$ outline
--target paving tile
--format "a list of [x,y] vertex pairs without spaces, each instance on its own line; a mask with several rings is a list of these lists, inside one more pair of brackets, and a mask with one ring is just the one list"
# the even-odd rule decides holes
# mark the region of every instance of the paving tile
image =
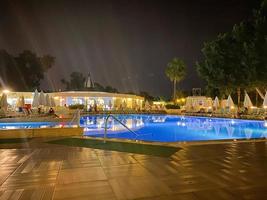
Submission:
[[192,193],[187,193],[185,194],[173,194],[161,196],[157,196],[146,198],[140,198],[134,200],[198,200],[196,196]]
[[84,182],[102,180],[107,180],[106,176],[102,168],[100,167],[91,167],[87,168],[77,168],[61,170],[59,173],[57,180],[57,184],[67,184],[80,182]]
[[170,194],[171,190],[162,182],[156,178],[152,176],[146,176],[144,177],[123,177],[111,179],[109,179],[109,182],[117,198],[117,199],[121,200],[128,199],[135,199],[140,198],[157,196]]
[[152,176],[152,174],[146,169],[139,164],[131,164],[129,165],[123,165],[117,166],[105,167],[103,168],[105,173],[110,180],[110,178],[123,177],[128,177],[145,176]]
[[23,173],[15,173],[8,177],[5,182],[1,185],[0,189],[3,188],[16,189],[20,189],[33,188],[41,186],[53,186],[55,185],[58,173],[58,171],[40,171],[42,172]]
[[100,167],[101,165],[101,164],[98,158],[90,158],[92,159],[83,160],[75,159],[69,160],[71,159],[65,160],[63,161],[62,164],[61,168],[62,170],[66,169],[79,168],[83,168],[96,167]]
[[77,199],[82,200],[89,200],[87,199],[94,200],[116,200],[116,198],[114,194],[112,189],[107,181],[93,181],[91,182],[75,183],[63,185],[57,185],[57,186],[55,190],[54,199],[57,200],[63,199],[62,200],[68,199],[73,200]]
[[120,165],[124,165],[133,164],[137,163],[137,162],[132,156],[120,154],[114,154],[110,155],[100,155],[98,156],[102,166],[104,167]]

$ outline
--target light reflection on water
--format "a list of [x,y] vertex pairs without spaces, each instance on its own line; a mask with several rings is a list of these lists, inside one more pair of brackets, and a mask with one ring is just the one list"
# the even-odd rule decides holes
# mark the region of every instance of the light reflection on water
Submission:
[[[108,137],[113,138],[119,138],[139,140],[152,141],[172,142],[177,141],[188,141],[211,140],[238,139],[267,138],[267,127],[265,121],[241,120],[233,119],[213,118],[180,116],[162,115],[116,115],[121,121],[138,134],[137,136],[127,130],[117,122],[111,118],[108,120]],[[105,116],[101,115],[96,116],[86,116],[81,120],[81,124],[85,129],[85,135],[99,137],[103,137],[104,129]]]
[[76,125],[71,125],[67,123],[49,122],[11,122],[7,123],[0,123],[0,130],[3,129],[1,130],[24,129],[41,128],[56,128],[69,127],[73,127]]
[[[194,141],[213,140],[238,139],[267,138],[267,123],[263,121],[243,120],[197,117],[166,115],[138,115],[115,115],[118,119],[137,134],[137,135],[130,132],[117,122],[111,118],[109,118],[107,127],[108,129],[108,137],[113,138],[131,139],[135,140],[154,141],[166,142],[183,141]],[[81,117],[80,124],[84,129],[84,135],[99,137],[103,137],[106,115],[93,115],[89,116]],[[0,129],[16,129],[39,128],[55,128],[70,127],[69,123],[47,122],[21,122],[19,123],[0,123]]]

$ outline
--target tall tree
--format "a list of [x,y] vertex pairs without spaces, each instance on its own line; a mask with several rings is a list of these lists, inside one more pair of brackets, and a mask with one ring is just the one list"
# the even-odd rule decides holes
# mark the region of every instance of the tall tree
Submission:
[[52,68],[52,67],[55,63],[55,57],[52,56],[47,54],[47,55],[42,56],[40,59],[40,61],[43,67],[43,69],[47,71],[48,69]]
[[15,74],[14,72],[17,67],[16,64],[16,62],[13,56],[8,53],[8,52],[4,50],[0,50],[0,88],[4,88],[11,87],[13,88],[15,86],[15,82],[11,81],[12,80],[12,76],[16,75]]
[[166,76],[173,82],[173,100],[175,100],[176,96],[176,87],[177,83],[184,79],[184,78],[186,74],[186,66],[183,60],[178,58],[174,58],[171,62],[169,62],[165,71]]
[[40,81],[44,78],[44,74],[47,70],[53,66],[53,63],[50,63],[49,66],[44,66],[41,62],[42,59],[32,52],[27,50],[24,51],[15,57],[11,55],[4,50],[0,50],[0,77],[1,87],[9,87],[12,89],[19,91],[31,91],[36,88],[39,88],[40,84]]
[[205,43],[202,52],[204,56],[204,61],[197,63],[197,68],[201,77],[207,81],[207,87],[212,91],[219,91],[223,94],[233,91],[237,91],[238,104],[240,105],[240,99],[241,89],[249,89],[266,83],[267,67],[266,57],[267,49],[267,41],[266,37],[267,35],[266,12],[263,11],[266,9],[266,4],[263,3],[261,9],[255,13],[253,18],[240,23],[240,24],[234,26],[231,32],[219,35],[215,40]]
[[39,58],[38,58],[36,54],[28,50],[25,50],[15,58],[17,63],[17,70],[20,74],[21,78],[24,83],[25,84],[21,87],[20,88],[18,84],[17,86],[20,90],[24,88],[27,90],[33,90],[34,88],[38,88],[40,85],[40,80],[44,78],[44,73],[45,69],[43,69],[42,65]]
[[84,73],[76,72],[72,72],[70,75],[70,80],[68,81],[64,79],[61,80],[61,82],[65,85],[67,90],[84,90],[85,88],[85,79],[86,79],[83,74]]

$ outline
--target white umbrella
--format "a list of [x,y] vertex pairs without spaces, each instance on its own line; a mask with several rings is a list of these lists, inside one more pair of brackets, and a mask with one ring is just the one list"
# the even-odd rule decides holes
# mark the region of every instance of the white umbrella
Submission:
[[25,105],[25,100],[24,96],[21,96],[21,103],[24,108]]
[[123,102],[123,108],[127,108],[127,103],[125,99]]
[[266,92],[263,103],[263,107],[266,108],[267,108],[267,92]]
[[146,110],[150,108],[150,105],[148,101],[146,99],[145,104],[145,108]]
[[56,105],[55,101],[53,97],[50,97],[50,99],[51,107],[55,107]]
[[231,108],[235,106],[235,105],[231,97],[231,95],[229,95],[227,100],[226,103],[226,107],[227,107]]
[[41,91],[39,98],[39,105],[45,106],[46,105],[46,101],[45,96],[43,91]]
[[213,102],[213,108],[214,106],[217,110],[218,107],[220,107],[220,105],[218,97],[216,96]]
[[253,105],[250,98],[246,92],[244,100],[244,106],[245,108],[249,108],[253,106]]
[[46,105],[44,106],[51,107],[51,100],[48,94],[47,93],[45,97],[46,99]]
[[113,107],[112,101],[110,99],[109,101],[109,108],[112,109]]
[[24,107],[25,103],[24,96],[22,96],[18,98],[16,105],[18,107]]
[[32,104],[32,107],[38,107],[39,105],[39,94],[37,90],[37,88],[34,93]]
[[8,106],[7,97],[7,96],[4,92],[1,98],[0,105],[2,109],[6,111]]

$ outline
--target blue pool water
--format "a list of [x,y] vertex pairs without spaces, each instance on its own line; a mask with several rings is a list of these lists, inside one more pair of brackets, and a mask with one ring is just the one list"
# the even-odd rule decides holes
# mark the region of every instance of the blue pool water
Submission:
[[[117,122],[110,118],[108,122],[108,132],[107,136],[110,138],[115,138],[136,140],[164,142],[189,141],[223,140],[228,139],[244,139],[267,138],[267,122],[262,121],[214,118],[213,118],[167,115],[135,115],[114,115],[118,118],[132,130],[137,134],[131,133]],[[104,133],[104,124],[106,116],[104,115],[83,116],[80,122],[82,127],[84,127],[84,136],[103,137]],[[21,123],[0,123],[0,130],[7,129],[41,128],[53,127],[57,128],[70,126],[68,124],[55,122],[25,122]]]
[[[108,125],[108,132],[107,136],[110,138],[115,138],[162,142],[191,141],[219,140],[232,139],[244,139],[263,138],[267,138],[267,123],[263,121],[230,119],[197,117],[165,115],[115,115],[118,118],[136,133],[136,135],[128,131],[118,123],[112,119],[109,120]],[[105,116],[98,115],[100,116],[86,116],[81,119],[81,124],[85,129],[84,134],[88,136],[103,137]]]
[[65,123],[51,122],[9,122],[7,123],[0,123],[0,130],[17,129],[37,128],[58,128],[62,127],[69,126],[69,125]]

